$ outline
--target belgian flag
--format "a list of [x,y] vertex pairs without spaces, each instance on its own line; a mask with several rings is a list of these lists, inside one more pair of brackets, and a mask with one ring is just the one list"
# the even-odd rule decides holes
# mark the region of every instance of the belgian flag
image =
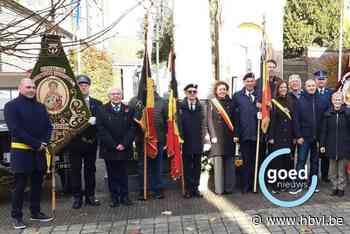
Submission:
[[137,101],[134,119],[140,126],[144,133],[144,154],[151,158],[156,158],[158,152],[157,147],[158,141],[156,131],[154,124],[153,112],[154,108],[154,97],[155,87],[153,79],[151,77],[151,72],[148,55],[147,46],[144,53],[143,65],[138,91]]
[[167,124],[168,128],[167,133],[167,149],[168,155],[171,159],[170,174],[173,179],[176,179],[182,176],[182,157],[181,146],[182,140],[180,137],[178,125],[177,121],[178,113],[177,103],[178,99],[177,83],[175,73],[175,56],[172,49],[169,54],[168,65],[168,70],[171,76],[169,88],[168,116]]

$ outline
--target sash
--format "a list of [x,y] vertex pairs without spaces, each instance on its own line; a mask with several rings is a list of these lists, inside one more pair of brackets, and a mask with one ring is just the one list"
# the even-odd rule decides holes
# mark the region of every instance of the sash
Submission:
[[281,111],[291,120],[292,118],[290,114],[290,113],[289,109],[285,107],[280,103],[276,100],[274,99],[272,99],[272,103]]
[[[32,147],[28,145],[23,143],[13,142],[11,143],[11,147],[12,149],[29,150],[33,150],[33,148]],[[47,160],[47,172],[50,173],[50,166],[52,162],[51,163],[53,156],[47,146],[45,149],[45,156]],[[54,168],[54,165],[53,166]]]
[[32,150],[32,148],[30,146],[23,143],[12,142],[11,144],[11,148],[14,149],[30,150]]
[[230,130],[233,132],[234,128],[234,127],[228,115],[225,110],[220,103],[216,98],[212,98],[214,99],[211,99],[211,101],[219,113]]

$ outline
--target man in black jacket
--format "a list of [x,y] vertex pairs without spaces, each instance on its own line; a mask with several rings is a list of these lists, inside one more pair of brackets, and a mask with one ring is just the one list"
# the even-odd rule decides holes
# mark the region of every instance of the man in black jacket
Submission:
[[101,142],[101,158],[105,159],[105,161],[108,177],[108,184],[111,195],[111,202],[110,206],[113,207],[119,206],[120,203],[127,206],[133,205],[128,196],[128,176],[127,172],[128,160],[132,160],[132,145],[135,133],[135,125],[129,107],[121,102],[122,98],[122,91],[117,88],[112,88],[109,92],[108,97],[109,95],[110,102],[106,103],[98,112],[97,121],[98,135]]
[[87,106],[90,109],[92,116],[89,120],[89,124],[92,125],[83,130],[78,136],[77,135],[67,147],[70,153],[71,171],[71,175],[72,191],[74,199],[72,207],[73,209],[77,209],[81,208],[83,200],[82,181],[81,175],[82,165],[84,162],[84,175],[85,189],[84,193],[85,197],[85,205],[99,206],[100,202],[95,197],[95,188],[96,184],[95,180],[96,164],[97,139],[96,136],[97,130],[95,125],[96,123],[96,117],[97,109],[103,104],[99,101],[89,96],[91,81],[89,77],[85,75],[78,75],[77,80]]
[[23,215],[22,210],[24,199],[24,191],[29,178],[31,185],[30,202],[31,220],[37,220],[42,222],[46,222],[53,219],[42,213],[40,207],[40,202],[41,198],[43,177],[46,167],[45,149],[51,138],[52,127],[45,106],[35,100],[35,86],[32,80],[28,79],[24,79],[20,81],[19,90],[19,96],[6,104],[4,110],[5,120],[11,136],[11,169],[14,174],[15,180],[15,186],[12,197],[12,208],[11,215],[13,219],[13,224],[15,229],[22,229],[26,227],[22,220]]
[[205,112],[204,108],[197,97],[197,84],[189,84],[184,89],[186,97],[183,101],[180,106],[180,118],[182,134],[181,134],[184,141],[182,150],[183,152],[183,160],[184,172],[185,184],[186,192],[184,196],[185,198],[198,197],[202,197],[198,189],[200,177],[201,169],[201,160],[202,156],[205,137],[207,134],[207,130],[205,118]]
[[[331,98],[333,91],[329,88],[327,87],[327,83],[328,75],[326,71],[322,70],[317,70],[314,74],[317,84],[317,90],[320,96],[330,103],[331,103]],[[321,152],[320,151],[321,167],[321,177],[323,182],[329,183],[330,181],[328,177],[329,171],[329,157],[323,153]]]
[[257,126],[258,122],[257,115],[258,111],[257,102],[258,97],[255,88],[255,77],[253,73],[248,73],[243,77],[244,87],[242,90],[235,93],[232,100],[234,107],[235,113],[238,113],[237,119],[237,123],[235,127],[235,136],[234,140],[236,143],[240,143],[243,160],[243,174],[241,177],[242,181],[240,182],[242,193],[251,192],[253,188],[254,174],[255,159],[256,154],[257,134]]
[[[319,157],[318,146],[324,112],[328,110],[329,104],[325,99],[320,97],[319,93],[317,91],[316,83],[314,79],[310,79],[305,82],[305,90],[300,97],[297,102],[295,109],[294,125],[295,129],[295,134],[297,139],[298,149],[298,156],[296,168],[298,172],[305,167],[307,160],[309,152],[310,154],[310,175],[309,179],[314,175],[318,176],[319,162]],[[291,194],[296,194],[302,191],[304,184],[290,191]],[[318,187],[315,192],[319,192],[319,187]]]

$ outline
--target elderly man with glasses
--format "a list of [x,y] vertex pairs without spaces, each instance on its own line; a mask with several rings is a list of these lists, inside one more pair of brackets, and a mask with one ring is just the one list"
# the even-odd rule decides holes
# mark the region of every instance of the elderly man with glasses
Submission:
[[135,126],[133,121],[131,112],[128,106],[122,103],[122,91],[117,88],[111,88],[108,95],[109,98],[109,102],[102,106],[98,111],[97,122],[98,136],[101,142],[101,156],[105,161],[108,177],[108,185],[111,196],[111,200],[110,207],[114,208],[121,204],[127,206],[133,205],[128,196],[128,177],[127,170],[128,160],[132,160],[132,145],[135,133]]

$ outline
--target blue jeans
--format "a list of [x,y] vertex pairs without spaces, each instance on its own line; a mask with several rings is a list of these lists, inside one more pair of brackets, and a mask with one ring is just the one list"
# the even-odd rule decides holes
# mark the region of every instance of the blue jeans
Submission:
[[[299,172],[302,168],[303,170],[307,161],[308,154],[310,151],[310,170],[309,179],[314,175],[318,176],[319,162],[319,158],[317,146],[317,141],[315,140],[308,139],[304,139],[304,143],[302,145],[298,145],[298,155],[296,169]],[[309,182],[311,182],[310,179]]]
[[[162,171],[163,157],[163,145],[158,144],[158,153],[156,158],[155,159],[147,158],[147,173],[148,175],[147,180],[148,190],[149,190],[156,194],[159,194],[161,189],[163,188]],[[143,151],[139,153],[138,164],[138,171],[139,187],[139,191],[142,192],[144,188],[144,156]]]

